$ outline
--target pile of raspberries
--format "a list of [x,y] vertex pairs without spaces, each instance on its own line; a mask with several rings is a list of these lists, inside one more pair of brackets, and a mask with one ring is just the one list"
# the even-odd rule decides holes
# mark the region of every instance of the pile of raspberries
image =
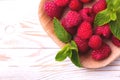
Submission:
[[98,0],[90,7],[84,7],[84,5],[87,5],[94,2],[96,0],[48,0],[50,1],[46,1],[46,3],[44,5],[44,9],[46,13],[49,17],[53,19],[55,17],[59,19],[61,23],[65,30],[73,36],[73,39],[77,45],[78,46],[79,54],[85,54],[90,53],[93,59],[96,60],[102,60],[106,58],[110,55],[111,51],[111,49],[109,45],[103,41],[107,39],[112,41],[116,46],[120,47],[120,40],[113,36],[110,29],[109,24],[107,24],[100,26],[95,26],[93,25],[96,14],[101,11],[105,9],[106,9],[107,5],[106,0]]

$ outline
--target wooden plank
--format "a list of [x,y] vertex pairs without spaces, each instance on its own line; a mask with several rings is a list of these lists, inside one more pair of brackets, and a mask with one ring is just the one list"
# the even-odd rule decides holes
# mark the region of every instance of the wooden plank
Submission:
[[[66,60],[62,62],[56,62],[54,59],[56,52],[60,50],[58,49],[0,49],[0,65],[1,63],[0,70],[0,80],[68,80],[66,79],[73,80],[102,80],[107,79],[111,80],[116,79],[114,80],[119,80],[120,76],[119,74],[120,72],[120,59],[118,59],[106,67],[99,69],[92,69],[78,68],[73,65],[68,58],[67,60]],[[3,57],[5,58],[2,58]]]

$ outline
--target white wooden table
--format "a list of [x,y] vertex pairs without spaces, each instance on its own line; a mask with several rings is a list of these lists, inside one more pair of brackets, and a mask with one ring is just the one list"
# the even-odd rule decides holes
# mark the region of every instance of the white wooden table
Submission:
[[40,0],[0,0],[0,80],[120,80],[120,58],[116,60],[112,63],[110,64],[106,67],[99,69],[92,69],[78,68],[73,65],[68,59],[63,62],[55,62],[54,58],[56,54],[59,50],[60,49],[52,40],[46,33],[42,28],[42,27],[38,19],[38,7]]

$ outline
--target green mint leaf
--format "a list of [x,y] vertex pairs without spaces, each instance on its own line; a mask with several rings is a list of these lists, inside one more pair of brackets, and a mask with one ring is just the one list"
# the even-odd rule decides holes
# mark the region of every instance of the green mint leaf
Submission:
[[116,11],[120,6],[120,0],[112,0],[113,7],[113,11]]
[[69,55],[69,57],[74,65],[79,66],[77,67],[82,67],[82,65],[80,63],[80,59],[77,51],[75,50],[71,50],[72,52],[73,53]]
[[78,53],[78,48],[75,42],[72,40],[70,44],[71,44],[70,50],[71,49],[72,50],[76,50]]
[[108,2],[112,0],[106,0],[107,3],[110,3]]
[[71,42],[65,45],[63,49],[62,47],[62,51],[61,49],[57,54],[55,58],[56,61],[62,61],[66,59],[68,57],[69,57],[71,61],[74,65],[78,67],[82,67],[81,63],[80,65],[80,60],[78,52],[78,49],[76,43],[73,41],[71,41]]
[[65,60],[70,53],[69,52],[70,48],[69,50],[70,45],[68,44],[66,44],[63,49],[58,52],[55,58],[56,61],[61,61]]
[[114,21],[118,18],[117,17],[116,13],[112,13],[111,15],[110,13],[110,17],[112,21]]
[[74,41],[71,41],[70,45],[71,43],[71,49],[70,47],[72,54],[69,54],[69,57],[73,64],[79,67],[82,67],[81,63],[80,65],[80,60],[78,52],[78,49],[76,43]]
[[95,18],[94,25],[97,26],[101,26],[105,24],[110,22],[111,21],[111,17],[110,16],[112,13],[107,9],[106,9],[102,11],[97,14]]
[[56,35],[61,41],[66,43],[70,41],[72,37],[63,27],[60,22],[57,18],[55,18],[53,19],[54,27],[54,31]]
[[120,11],[119,11],[115,14],[117,14],[117,20],[113,21],[110,22],[110,27],[111,31],[115,37],[119,39],[120,41]]
[[119,2],[120,4],[120,0],[106,0],[107,4],[107,9],[111,10],[113,12],[117,12],[115,11],[119,8],[117,7],[120,7]]
[[101,11],[96,15],[94,23],[95,26],[101,26],[110,22],[111,21],[115,21],[117,19],[116,12],[120,10],[120,6],[119,3],[120,5],[120,0],[106,0],[107,4],[107,8],[106,9]]

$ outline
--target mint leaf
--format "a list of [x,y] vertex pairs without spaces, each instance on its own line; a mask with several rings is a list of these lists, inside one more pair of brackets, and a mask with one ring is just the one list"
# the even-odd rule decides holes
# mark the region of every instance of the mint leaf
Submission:
[[72,54],[69,55],[69,57],[74,65],[79,66],[77,67],[82,67],[81,63],[80,65],[80,60],[78,52],[78,49],[76,43],[74,41],[71,41],[70,45],[71,43],[71,49],[70,47]]
[[110,17],[112,21],[115,21],[117,18],[116,12],[115,12],[111,14]]
[[60,22],[57,18],[55,18],[53,19],[54,27],[54,31],[56,35],[61,41],[66,43],[70,41],[72,37],[63,27]]
[[63,49],[60,50],[57,54],[55,58],[56,61],[62,61],[66,59],[68,57],[69,57],[72,63],[78,67],[79,67],[83,66],[80,64],[79,54],[78,53],[78,49],[76,43],[73,41],[71,41],[71,42],[65,45]]
[[120,6],[120,0],[112,0],[112,2],[111,2],[113,5],[113,11],[116,11]]
[[115,14],[117,14],[117,20],[113,21],[110,22],[110,27],[111,31],[115,37],[119,39],[120,41],[120,11],[119,11]]
[[120,10],[120,6],[119,3],[120,5],[120,0],[106,0],[107,4],[107,8],[106,9],[101,11],[96,15],[94,23],[95,26],[101,26],[110,22],[111,21],[115,21],[117,19],[116,12]]
[[94,25],[97,26],[101,26],[111,21],[111,17],[110,16],[112,13],[107,9],[106,9],[102,11],[97,14],[95,18]]
[[76,50],[78,53],[78,49],[76,43],[73,41],[72,40],[70,44],[71,44],[70,50],[71,49],[72,50]]
[[67,44],[66,44],[64,48],[58,52],[55,58],[56,61],[61,61],[65,60],[70,53],[69,52],[69,46],[71,45]]
[[72,50],[72,53],[69,57],[74,65],[79,66],[77,67],[82,67],[82,64],[81,66],[80,61],[78,53],[76,50]]

